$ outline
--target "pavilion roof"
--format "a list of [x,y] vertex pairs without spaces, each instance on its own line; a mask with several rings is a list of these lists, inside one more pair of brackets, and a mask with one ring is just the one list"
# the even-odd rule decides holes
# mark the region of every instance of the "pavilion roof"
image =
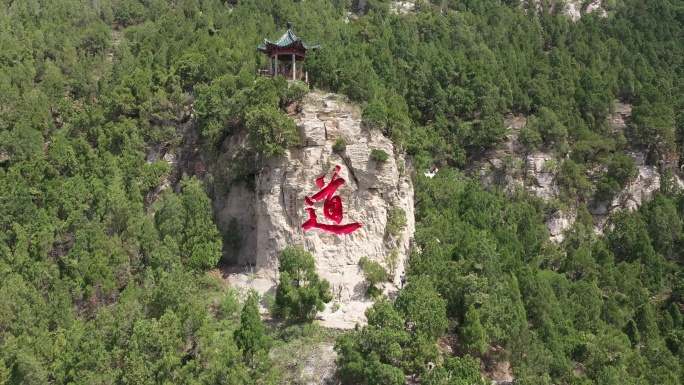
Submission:
[[258,45],[256,50],[266,53],[270,52],[273,48],[288,48],[301,47],[304,51],[309,50],[315,50],[320,47],[320,44],[310,45],[303,42],[300,37],[296,36],[292,31],[291,23],[287,23],[288,28],[286,32],[277,40],[273,41],[266,38],[264,40],[264,45]]

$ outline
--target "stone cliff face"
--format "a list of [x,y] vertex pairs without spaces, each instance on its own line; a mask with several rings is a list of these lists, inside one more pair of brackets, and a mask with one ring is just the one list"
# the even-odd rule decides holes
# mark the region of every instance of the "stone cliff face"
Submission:
[[603,1],[599,0],[589,1],[580,1],[572,0],[566,2],[564,8],[563,13],[569,17],[574,21],[578,21],[582,16],[583,14],[594,13],[598,13],[602,17],[606,17],[607,13],[603,6]]
[[[353,327],[356,322],[365,322],[364,311],[372,302],[363,296],[367,285],[358,265],[359,259],[365,256],[386,266],[386,257],[396,248],[399,255],[399,265],[393,273],[395,284],[385,283],[385,293],[392,294],[396,289],[414,230],[413,187],[406,168],[407,160],[402,156],[395,156],[393,143],[378,132],[361,128],[359,113],[332,94],[311,93],[304,101],[301,112],[295,117],[302,146],[288,149],[283,156],[265,160],[256,178],[254,190],[242,185],[232,187],[226,198],[219,202],[218,220],[225,226],[235,217],[240,230],[241,246],[234,258],[239,265],[229,279],[234,285],[254,288],[262,293],[274,291],[277,284],[277,262],[281,252],[286,246],[302,246],[314,255],[319,275],[331,282],[334,299],[322,315],[322,323],[333,327]],[[340,197],[344,215],[339,225],[361,222],[362,227],[347,235],[339,235],[313,228],[305,231],[301,226],[310,218],[306,208],[313,208],[319,223],[333,225],[323,214],[323,200],[308,206],[306,200],[321,190],[315,180],[322,177],[325,185],[331,182],[336,166],[340,166],[338,177],[345,181],[334,193]],[[385,233],[389,210],[394,207],[404,209],[408,223],[396,238]],[[386,162],[377,162],[369,158],[374,148],[390,154]],[[347,141],[346,149],[339,155],[332,152],[333,145],[340,136]]]
[[[553,153],[540,151],[529,152],[517,141],[519,131],[526,123],[526,118],[522,116],[509,116],[506,120],[508,135],[503,145],[484,154],[480,160],[470,165],[470,173],[477,172],[484,185],[496,185],[509,192],[516,188],[522,188],[546,201],[560,197],[560,187],[556,179],[557,170],[564,159],[557,159]],[[601,233],[611,212],[622,210],[635,211],[659,190],[661,182],[661,173],[658,166],[646,164],[644,152],[632,149],[625,152],[633,159],[638,170],[638,176],[632,181],[609,202],[590,200],[586,206],[595,219],[595,232]],[[546,222],[551,238],[555,243],[564,240],[563,231],[571,227],[575,220],[574,212],[566,212],[559,210],[547,215]],[[616,102],[614,114],[611,118],[613,131],[623,131],[627,129],[631,116],[631,105]],[[680,188],[684,188],[684,182],[678,175],[674,175]]]

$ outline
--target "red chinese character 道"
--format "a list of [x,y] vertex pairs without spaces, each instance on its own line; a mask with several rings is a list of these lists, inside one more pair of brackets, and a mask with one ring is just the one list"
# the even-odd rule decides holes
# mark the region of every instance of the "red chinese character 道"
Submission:
[[336,191],[341,185],[345,183],[344,179],[338,176],[340,169],[339,165],[335,167],[335,171],[329,184],[325,186],[325,174],[315,180],[317,186],[322,189],[311,197],[305,197],[306,205],[313,206],[315,202],[325,199],[323,207],[324,217],[335,223],[334,225],[318,223],[315,209],[310,207],[305,209],[309,212],[309,219],[302,226],[303,230],[318,229],[340,235],[343,234],[349,234],[363,226],[358,222],[339,225],[343,218],[343,208],[341,199],[339,195],[334,195]]

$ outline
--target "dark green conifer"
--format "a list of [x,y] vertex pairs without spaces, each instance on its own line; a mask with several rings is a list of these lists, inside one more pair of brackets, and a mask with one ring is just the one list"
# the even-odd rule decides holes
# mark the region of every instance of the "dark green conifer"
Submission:
[[625,328],[625,332],[633,346],[639,343],[640,339],[640,337],[638,329],[634,320],[629,320]]
[[462,348],[467,351],[477,352],[482,354],[487,350],[486,332],[481,323],[479,313],[475,307],[471,304],[465,315],[463,324],[460,331]]
[[312,255],[301,247],[288,247],[283,250],[279,263],[280,281],[276,291],[275,306],[273,310],[275,316],[303,322],[312,321],[316,313],[324,309],[324,304],[332,300],[332,295],[328,292],[330,286],[328,281],[319,277],[315,270],[315,261]]
[[269,339],[265,333],[265,329],[260,316],[258,306],[259,295],[255,290],[251,290],[242,310],[240,327],[234,333],[234,337],[236,344],[243,354],[245,361],[249,364],[253,365],[255,357],[262,353],[268,352],[271,344]]
[[677,303],[673,302],[669,307],[667,311],[668,311],[673,320],[673,327],[676,328],[680,328],[684,325],[682,325],[683,320],[681,312]]

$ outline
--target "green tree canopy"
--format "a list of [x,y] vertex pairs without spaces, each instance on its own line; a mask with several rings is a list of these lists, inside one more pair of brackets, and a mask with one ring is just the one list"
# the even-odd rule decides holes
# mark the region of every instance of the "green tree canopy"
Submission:
[[445,333],[447,327],[446,306],[446,301],[439,296],[428,276],[419,276],[411,278],[405,289],[401,291],[396,301],[396,306],[398,310],[405,318],[406,322],[410,322],[414,324],[414,329],[419,332],[425,333],[427,336],[435,338],[440,337]]
[[280,280],[276,291],[275,306],[273,311],[275,316],[286,318],[300,322],[308,322],[312,321],[317,312],[324,310],[324,304],[331,300],[332,296],[329,292],[329,281],[320,279],[315,270],[315,261],[312,255],[301,247],[288,247],[283,250],[279,263]]
[[270,157],[282,155],[287,147],[298,144],[299,142],[299,137],[293,120],[285,115],[280,111],[272,107],[256,107],[246,113],[246,120],[245,124],[248,131],[248,140],[254,150],[266,157]]
[[472,304],[465,315],[463,323],[460,330],[461,342],[461,346],[467,351],[483,354],[487,348],[486,333],[481,323],[479,313]]
[[239,328],[235,330],[234,335],[235,342],[237,346],[243,353],[245,359],[249,365],[260,355],[267,354],[270,347],[270,339],[266,336],[264,326],[261,320],[259,313],[258,303],[259,297],[258,293],[254,291],[250,291],[242,310]]

